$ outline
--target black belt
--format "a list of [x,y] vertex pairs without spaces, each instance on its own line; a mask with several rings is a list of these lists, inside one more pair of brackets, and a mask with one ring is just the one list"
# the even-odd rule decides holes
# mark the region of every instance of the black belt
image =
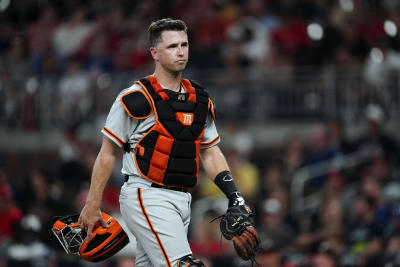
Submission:
[[187,192],[189,191],[185,188],[171,186],[161,185],[154,183],[153,184],[152,182],[151,187],[158,188],[168,189],[171,190],[183,192]]
[[[179,187],[169,186],[165,185],[161,185],[154,183],[153,184],[152,182],[151,187],[156,188],[160,188],[172,190],[182,192],[188,192],[188,189]],[[125,181],[126,183],[129,179],[129,175],[125,175]]]

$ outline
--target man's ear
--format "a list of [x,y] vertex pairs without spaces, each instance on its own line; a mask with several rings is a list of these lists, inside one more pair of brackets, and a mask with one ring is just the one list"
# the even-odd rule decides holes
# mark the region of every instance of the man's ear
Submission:
[[150,47],[150,52],[152,56],[155,61],[158,61],[158,57],[157,48],[155,47]]

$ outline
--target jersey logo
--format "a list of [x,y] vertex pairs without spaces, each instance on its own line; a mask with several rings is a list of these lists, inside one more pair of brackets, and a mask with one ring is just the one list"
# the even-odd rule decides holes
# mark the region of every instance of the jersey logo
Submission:
[[176,118],[181,124],[185,126],[189,126],[192,125],[193,121],[193,113],[176,112]]

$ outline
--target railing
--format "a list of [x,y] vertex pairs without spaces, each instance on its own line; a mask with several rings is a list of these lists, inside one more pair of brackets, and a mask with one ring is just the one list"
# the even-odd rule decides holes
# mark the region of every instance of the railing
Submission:
[[328,160],[305,166],[299,169],[292,175],[291,188],[292,213],[295,215],[300,215],[309,212],[316,211],[321,202],[321,192],[316,191],[308,194],[305,191],[307,184],[311,183],[315,179],[325,176],[334,171],[338,172],[347,169],[361,165],[372,158],[372,155],[376,155],[377,151],[363,150],[351,154],[338,156]]
[[[333,117],[343,118],[345,122],[352,123],[360,119],[363,114],[363,110],[368,103],[372,102],[382,104],[391,119],[399,120],[400,104],[400,80],[398,76],[394,77],[392,82],[384,88],[376,89],[366,83],[359,68],[352,68],[344,74],[335,69],[325,71],[315,68],[309,68],[286,75],[284,68],[276,69],[255,74],[249,70],[243,70],[243,78],[239,79],[234,75],[226,73],[222,70],[198,71],[188,71],[186,75],[200,82],[208,89],[216,104],[220,121],[244,121],[258,123],[264,123],[270,121],[305,120],[322,120]],[[27,74],[26,79],[15,82],[4,76],[0,79],[0,125],[10,129],[41,130],[61,128],[82,122],[93,123],[100,118],[104,118],[119,91],[131,85],[133,81],[143,75],[136,73],[106,73],[100,74],[82,73],[66,74],[58,75],[41,75]]]

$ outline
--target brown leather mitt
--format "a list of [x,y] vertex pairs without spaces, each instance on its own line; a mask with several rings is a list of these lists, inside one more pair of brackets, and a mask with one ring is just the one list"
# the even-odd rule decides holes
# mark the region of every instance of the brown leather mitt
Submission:
[[220,229],[223,236],[228,240],[232,240],[234,244],[234,247],[238,256],[244,260],[250,260],[254,261],[255,253],[258,249],[260,241],[256,230],[254,226],[254,214],[248,206],[244,204],[245,205],[238,205],[229,207],[225,215],[222,216],[220,224]]

